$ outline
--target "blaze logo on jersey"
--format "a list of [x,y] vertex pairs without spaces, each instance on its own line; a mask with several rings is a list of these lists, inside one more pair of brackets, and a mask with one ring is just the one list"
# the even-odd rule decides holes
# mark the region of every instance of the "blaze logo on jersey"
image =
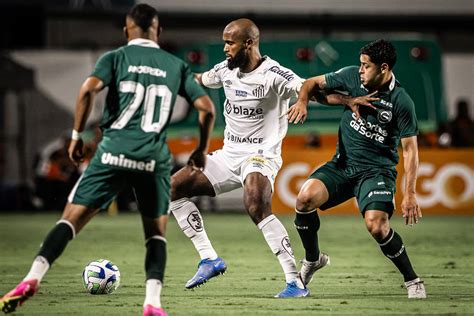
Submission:
[[230,88],[231,84],[232,86],[232,81],[230,80],[225,80],[224,83],[226,88]]
[[245,116],[251,118],[263,118],[263,109],[261,108],[249,108],[241,106],[234,105],[227,101],[226,104],[225,109],[228,115],[232,113],[236,115],[240,115]]
[[188,216],[187,220],[192,229],[193,229],[197,232],[201,232],[203,229],[202,220],[198,212],[196,211],[194,211]]

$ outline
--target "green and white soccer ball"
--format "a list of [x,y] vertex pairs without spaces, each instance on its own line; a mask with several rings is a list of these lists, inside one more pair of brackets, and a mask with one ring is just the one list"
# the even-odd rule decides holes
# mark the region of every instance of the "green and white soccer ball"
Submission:
[[120,272],[117,266],[111,262],[107,260],[103,259],[99,259],[91,262],[87,264],[83,272],[83,284],[87,291],[91,294],[110,294],[114,292],[119,286],[120,282]]

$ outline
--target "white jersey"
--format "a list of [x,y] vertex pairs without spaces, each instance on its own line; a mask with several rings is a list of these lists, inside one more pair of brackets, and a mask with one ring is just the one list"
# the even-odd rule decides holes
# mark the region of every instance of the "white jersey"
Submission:
[[283,67],[277,62],[264,55],[264,60],[259,67],[249,73],[241,73],[238,67],[232,70],[227,67],[227,60],[216,65],[209,71],[202,74],[202,81],[205,86],[211,88],[223,87],[226,98],[223,111],[225,119],[224,145],[223,150],[234,156],[243,156],[251,154],[258,154],[269,158],[280,157],[282,141],[286,134],[288,126],[287,116],[283,115],[288,111],[290,98],[298,96],[298,92],[304,80],[289,69]]

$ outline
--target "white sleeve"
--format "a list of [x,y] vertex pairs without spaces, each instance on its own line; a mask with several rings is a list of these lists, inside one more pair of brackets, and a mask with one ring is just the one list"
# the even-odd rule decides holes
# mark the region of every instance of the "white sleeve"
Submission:
[[224,61],[216,65],[210,70],[202,74],[202,82],[205,87],[216,89],[222,87],[222,80],[221,76],[224,71],[227,67],[227,61]]
[[204,86],[209,88],[216,89],[222,87],[222,83],[217,75],[217,74],[214,69],[210,69],[212,70],[203,73],[201,78]]
[[280,69],[284,70],[284,75],[275,74],[274,87],[275,91],[284,98],[298,97],[298,94],[305,79],[302,79],[291,70],[287,68],[280,66]]

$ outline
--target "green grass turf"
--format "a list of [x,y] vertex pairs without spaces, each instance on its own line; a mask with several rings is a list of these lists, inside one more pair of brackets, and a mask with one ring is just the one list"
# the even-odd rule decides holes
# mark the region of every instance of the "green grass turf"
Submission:
[[[195,291],[184,290],[184,284],[194,273],[199,259],[192,245],[177,227],[173,218],[168,224],[168,259],[162,303],[170,315],[289,315],[420,314],[474,314],[474,235],[472,231],[474,217],[424,217],[419,225],[413,228],[404,226],[399,215],[392,218],[392,225],[403,237],[415,269],[425,281],[429,299],[415,301],[406,299],[406,291],[402,286],[402,278],[365,230],[362,219],[354,216],[323,216],[320,237],[321,248],[331,255],[332,264],[317,273],[309,288],[312,292],[310,297],[297,299],[276,299],[272,297],[284,287],[283,274],[277,260],[270,251],[261,234],[246,215],[221,215],[205,214],[206,227],[216,249],[228,264],[228,272]],[[18,310],[17,315],[141,315],[144,296],[144,248],[140,221],[138,214],[122,214],[115,217],[100,214],[71,243],[44,279],[39,293]],[[4,293],[17,284],[27,271],[42,240],[60,214],[30,214],[10,215],[0,214],[0,293]],[[122,284],[118,291],[111,295],[91,296],[84,291],[81,279],[82,269],[90,260],[106,258],[117,264],[122,274]],[[280,216],[290,235],[297,260],[303,256],[302,247],[292,222],[292,216]]]

